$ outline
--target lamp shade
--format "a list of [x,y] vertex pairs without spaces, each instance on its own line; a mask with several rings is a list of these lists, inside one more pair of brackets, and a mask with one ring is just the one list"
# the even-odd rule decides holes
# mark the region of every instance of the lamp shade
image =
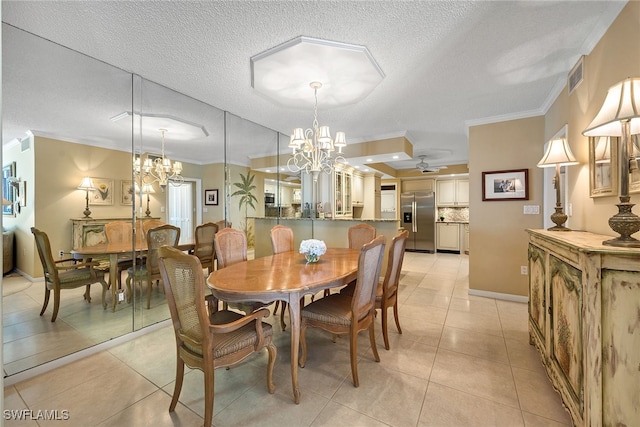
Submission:
[[545,153],[537,165],[539,167],[554,167],[557,165],[562,166],[566,166],[578,164],[574,156],[571,151],[570,147],[565,138],[558,138],[550,141],[548,145]]
[[3,197],[2,200],[2,204],[3,206],[7,206],[12,204],[12,202]]
[[623,81],[618,83],[610,88],[603,104],[599,112],[583,133],[586,136],[622,136],[622,128],[618,122],[630,119],[630,134],[636,134],[640,133],[640,78],[628,78]]
[[87,190],[91,191],[96,189],[91,178],[89,177],[84,177],[81,182],[79,186],[77,188],[81,190]]
[[155,193],[155,191],[152,184],[143,184],[142,187],[142,193],[145,194],[151,194]]

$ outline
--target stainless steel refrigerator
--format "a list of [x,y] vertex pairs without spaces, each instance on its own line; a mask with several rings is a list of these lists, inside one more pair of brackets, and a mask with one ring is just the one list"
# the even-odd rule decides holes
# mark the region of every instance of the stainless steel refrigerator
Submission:
[[402,227],[409,231],[409,236],[405,250],[435,253],[435,205],[434,192],[411,192],[411,193],[401,193],[401,215]]

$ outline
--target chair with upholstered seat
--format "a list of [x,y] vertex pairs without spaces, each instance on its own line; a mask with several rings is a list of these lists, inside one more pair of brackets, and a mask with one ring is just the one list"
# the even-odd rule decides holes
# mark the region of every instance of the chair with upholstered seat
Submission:
[[353,249],[357,249],[361,248],[364,244],[368,243],[376,238],[376,228],[370,225],[362,223],[354,226],[349,227],[348,232],[348,236],[349,248]]
[[[132,241],[133,231],[132,221],[113,221],[105,224],[104,228],[106,237],[109,243],[124,243]],[[128,270],[129,268],[133,266],[133,259],[131,255],[123,255],[118,257],[117,272],[117,281],[118,289],[121,289],[121,277],[122,271]],[[143,261],[143,258],[141,257],[137,260],[140,265]],[[138,241],[142,240],[141,233],[140,236],[136,236]]]
[[195,228],[195,244],[193,254],[200,259],[201,265],[203,268],[207,268],[207,272],[211,273],[214,269],[215,250],[214,249],[214,236],[218,231],[218,227],[215,223],[209,222],[200,225]]
[[198,369],[204,373],[204,426],[210,426],[213,420],[214,398],[214,372],[216,368],[234,366],[252,354],[266,348],[269,356],[267,367],[267,388],[270,394],[274,394],[273,372],[277,351],[272,341],[273,330],[270,324],[260,321],[271,313],[266,309],[261,309],[245,316],[226,310],[208,314],[205,303],[205,281],[200,261],[197,257],[183,253],[177,249],[163,246],[159,251],[159,264],[167,301],[173,323],[177,350],[176,377],[169,413],[175,410],[182,388],[185,364],[192,369]]
[[[277,254],[294,250],[294,238],[293,231],[291,228],[278,224],[272,228],[270,232],[273,254]],[[282,330],[284,331],[286,327],[284,320],[284,315],[287,305],[286,301],[276,301],[274,308],[274,313],[277,312],[279,305],[281,305],[280,320]]]
[[316,327],[336,335],[348,334],[350,343],[350,355],[353,383],[355,387],[359,386],[357,367],[357,338],[358,332],[368,329],[371,346],[376,362],[380,361],[375,341],[374,321],[375,309],[375,299],[382,259],[384,254],[385,240],[383,235],[364,245],[360,250],[356,283],[353,295],[347,295],[342,293],[330,295],[310,303],[301,310],[301,324],[300,339],[302,351],[298,366],[304,367],[307,359],[306,327]]
[[128,294],[132,296],[131,289],[131,281],[139,282],[146,281],[147,285],[147,307],[149,310],[151,303],[151,295],[153,280],[157,281],[161,278],[158,259],[158,249],[163,246],[177,246],[180,236],[180,228],[167,224],[151,229],[146,233],[147,245],[147,255],[145,264],[134,268],[132,267],[128,269],[128,275],[126,283]]
[[383,336],[386,350],[390,350],[387,324],[388,324],[387,309],[393,307],[396,326],[399,333],[402,334],[402,330],[400,326],[398,312],[398,289],[400,277],[409,231],[405,230],[395,235],[389,248],[388,261],[387,267],[383,281],[379,283],[376,295],[376,309],[381,309]]
[[[349,227],[348,232],[348,238],[349,248],[354,249],[360,249],[365,244],[376,238],[376,229],[372,226],[364,223]],[[353,294],[354,290],[355,282],[351,282],[346,287],[341,290],[341,293]],[[329,289],[325,291],[325,296],[329,293]]]
[[[217,263],[217,268],[221,269],[237,263],[242,262],[247,260],[247,241],[246,234],[241,230],[230,228],[223,228],[216,233],[214,237],[214,241]],[[247,313],[251,312],[258,308],[264,307],[265,304],[257,302],[231,303],[231,304],[224,302],[223,307],[225,309],[229,306]],[[215,311],[211,301],[209,300],[209,309]]]
[[214,222],[218,227],[218,230],[220,230],[224,228],[232,228],[232,223],[228,221],[222,220],[218,220],[220,221]]
[[49,239],[46,233],[32,226],[31,231],[34,236],[37,249],[42,265],[44,274],[45,290],[44,302],[40,314],[42,317],[48,305],[51,291],[53,291],[54,297],[54,307],[51,322],[55,322],[59,310],[60,302],[60,292],[64,289],[75,289],[79,287],[86,287],[84,298],[87,302],[91,303],[90,290],[91,284],[97,283],[101,283],[102,287],[102,306],[106,309],[106,303],[105,298],[108,285],[104,278],[104,272],[94,269],[98,262],[89,262],[77,263],[74,258],[54,260]]
[[147,234],[150,229],[159,227],[166,224],[164,221],[157,219],[151,219],[149,220],[145,220],[142,222],[145,239]]

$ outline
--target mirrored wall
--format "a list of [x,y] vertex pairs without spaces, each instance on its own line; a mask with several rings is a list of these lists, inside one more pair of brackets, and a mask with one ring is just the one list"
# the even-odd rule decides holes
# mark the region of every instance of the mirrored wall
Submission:
[[[125,269],[110,278],[111,254],[87,253],[87,247],[106,245],[105,222],[123,221],[131,224],[131,241],[141,234],[145,222],[155,220],[181,228],[181,244],[188,248],[197,224],[225,220],[230,226],[248,232],[250,257],[255,255],[257,247],[268,247],[268,236],[255,234],[256,221],[279,221],[279,217],[302,215],[304,183],[286,169],[288,137],[197,100],[197,94],[185,95],[3,23],[3,166],[7,166],[11,183],[2,195],[13,203],[3,209],[3,232],[11,235],[11,263],[2,280],[3,300],[4,373],[6,377],[170,318],[161,286],[153,284],[150,303],[147,308],[146,283],[136,284],[134,274],[141,264],[133,250],[118,255],[134,260],[131,272]],[[44,296],[43,270],[30,228],[35,227],[48,234],[53,258],[93,259],[111,284],[106,296],[107,309],[102,308],[100,283],[91,287],[91,304],[83,299],[84,289],[62,290],[57,320],[51,323],[53,300],[40,317]],[[170,165],[163,177],[144,168],[145,162],[164,158]],[[267,215],[266,188],[278,195],[277,209]],[[95,190],[77,189],[84,177],[92,178]],[[298,240],[313,236],[308,224],[295,234]],[[132,275],[130,301],[121,292]],[[240,202],[246,194],[250,203]]]

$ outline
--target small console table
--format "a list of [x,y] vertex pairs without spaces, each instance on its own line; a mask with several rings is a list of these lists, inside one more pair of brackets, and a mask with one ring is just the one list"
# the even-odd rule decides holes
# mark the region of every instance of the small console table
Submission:
[[[93,246],[106,243],[107,241],[104,229],[105,224],[114,221],[132,221],[131,217],[127,218],[79,218],[71,219],[72,223],[72,249],[75,250],[81,247]],[[146,217],[137,219],[144,221],[152,219],[159,219],[159,217]]]
[[526,230],[529,234],[528,258],[529,270],[529,342],[537,347],[550,380],[560,394],[575,426],[631,426],[640,423],[640,311],[640,249],[605,246],[601,243],[611,237],[578,231],[556,232],[541,230]]

